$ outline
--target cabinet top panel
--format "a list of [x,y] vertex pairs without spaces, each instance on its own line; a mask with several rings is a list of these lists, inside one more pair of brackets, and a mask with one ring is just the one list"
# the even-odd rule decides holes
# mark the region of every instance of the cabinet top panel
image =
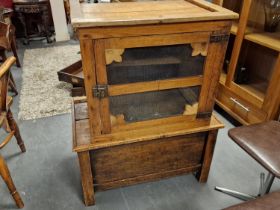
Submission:
[[71,0],[71,20],[74,28],[105,26],[117,26],[132,25],[149,24],[172,23],[193,22],[217,20],[225,20],[236,19],[238,18],[238,14],[226,9],[203,0],[179,0],[147,1],[133,1],[129,2],[126,0],[119,0],[118,2],[106,3],[79,3],[79,0]]

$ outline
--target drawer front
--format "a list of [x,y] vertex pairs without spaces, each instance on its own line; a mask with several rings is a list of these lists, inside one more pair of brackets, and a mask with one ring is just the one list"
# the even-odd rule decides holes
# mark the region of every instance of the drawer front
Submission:
[[243,124],[252,124],[265,121],[267,114],[263,111],[252,104],[243,99],[228,89],[220,85],[219,87],[219,91],[217,95],[217,103],[236,119]]
[[171,172],[175,175],[185,171],[192,170],[201,166],[201,162],[203,158],[203,151],[206,137],[206,133],[199,133],[197,134],[157,139],[150,141],[123,145],[95,150],[90,153],[91,155],[92,168],[94,176],[94,183],[98,185],[123,180],[123,181],[133,179],[138,180],[147,179],[147,180],[153,177],[153,179],[162,178],[167,174]]
[[84,79],[82,67],[82,63],[81,60],[77,62],[57,72],[59,81],[63,81],[74,85],[80,87],[84,87]]

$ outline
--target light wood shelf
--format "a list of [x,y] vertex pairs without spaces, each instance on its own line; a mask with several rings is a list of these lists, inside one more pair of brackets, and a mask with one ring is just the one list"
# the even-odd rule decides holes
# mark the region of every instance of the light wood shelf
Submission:
[[243,84],[235,84],[237,85],[242,89],[249,93],[249,94],[254,96],[258,98],[263,101],[265,97],[266,87],[267,89],[267,83],[263,82],[258,82],[260,83]]
[[[263,81],[259,79],[260,80],[255,80],[248,84],[240,84],[234,83],[234,85],[243,90],[251,95],[255,96],[257,98],[261,101],[263,101],[265,97],[266,90],[269,82]],[[220,76],[220,80],[219,80],[222,85],[225,85],[227,74],[224,72],[222,72]]]
[[[238,30],[238,25],[240,24],[236,21],[234,21],[231,28],[231,34],[232,34],[236,35]],[[248,34],[256,33],[254,32],[260,31],[252,27],[247,26],[245,32],[246,36]]]
[[265,32],[261,33],[250,33],[245,35],[245,39],[263,46],[277,51],[280,52],[280,32],[271,33]]
[[[262,31],[259,29],[248,26],[247,26],[244,39],[260,45],[276,51],[280,52],[280,32],[276,32],[272,33]],[[233,22],[231,29],[231,34],[237,35],[238,26],[238,22]]]

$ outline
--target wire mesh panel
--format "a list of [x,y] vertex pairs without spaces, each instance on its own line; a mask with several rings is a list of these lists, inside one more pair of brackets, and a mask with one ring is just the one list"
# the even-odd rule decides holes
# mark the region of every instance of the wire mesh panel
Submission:
[[181,45],[163,46],[138,48],[118,49],[106,49],[107,76],[109,85],[122,84],[138,82],[142,82],[167,79],[202,75],[205,57],[200,55],[196,56],[192,56],[193,49],[190,44],[185,44]]
[[173,116],[180,115],[189,115],[197,113],[197,104],[200,91],[200,87],[199,86],[195,87],[181,88],[165,90],[131,94],[110,97],[110,106],[111,118],[112,124],[120,124],[124,123],[155,119]]

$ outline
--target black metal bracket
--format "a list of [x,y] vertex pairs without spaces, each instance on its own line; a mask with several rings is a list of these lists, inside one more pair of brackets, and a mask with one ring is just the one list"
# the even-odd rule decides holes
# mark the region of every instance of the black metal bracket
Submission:
[[231,35],[225,34],[212,34],[210,37],[210,43],[215,43],[219,42],[228,41],[230,36]]
[[197,113],[197,118],[211,118],[212,114],[212,112],[199,112],[201,113]]
[[100,99],[103,98],[108,97],[108,86],[106,85],[96,85],[93,89],[93,96]]

